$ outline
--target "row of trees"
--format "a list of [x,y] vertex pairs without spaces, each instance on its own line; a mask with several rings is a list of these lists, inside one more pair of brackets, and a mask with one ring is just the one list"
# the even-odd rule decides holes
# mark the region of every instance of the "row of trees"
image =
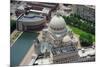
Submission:
[[65,16],[62,17],[65,19],[65,20],[67,24],[71,25],[80,29],[89,33],[94,34],[95,34],[95,22],[92,22],[84,20],[78,16],[76,15],[71,15],[67,17]]
[[[67,17],[65,16],[62,17],[65,19],[66,23],[67,24],[78,28],[86,32],[87,32],[87,33],[87,34],[79,34],[80,36],[80,40],[81,46],[85,47],[88,46],[92,46],[93,44],[94,39],[93,39],[92,35],[90,35],[93,34],[94,36],[95,34],[95,22],[88,21],[84,19],[83,19],[79,16],[75,15],[71,15]],[[88,34],[89,33],[92,33],[90,34]]]

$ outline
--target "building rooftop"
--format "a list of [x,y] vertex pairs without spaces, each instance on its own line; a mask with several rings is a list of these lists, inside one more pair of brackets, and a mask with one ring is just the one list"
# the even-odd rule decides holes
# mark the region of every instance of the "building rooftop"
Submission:
[[52,46],[46,42],[42,42],[44,43],[41,43],[41,48],[40,49],[41,53],[45,53],[47,49],[48,52],[51,50]]
[[95,55],[95,49],[91,48],[86,48],[88,49],[82,49],[78,51],[78,53],[80,57],[84,57],[90,55]]
[[37,2],[27,2],[28,5],[35,5],[44,7],[53,8],[58,4],[53,3],[49,3]]
[[43,8],[40,10],[36,9],[32,9],[29,11],[40,13],[45,14],[49,14],[50,10],[52,9],[49,8]]
[[71,53],[77,51],[76,48],[70,45],[62,47],[57,48],[59,47],[52,49],[52,53],[55,55],[58,55],[62,53]]
[[19,18],[18,21],[25,22],[34,22],[44,20],[45,17],[43,16],[38,15],[40,14],[32,13],[27,14],[29,15],[24,15]]
[[95,9],[95,6],[93,5],[87,5],[87,7],[94,9]]

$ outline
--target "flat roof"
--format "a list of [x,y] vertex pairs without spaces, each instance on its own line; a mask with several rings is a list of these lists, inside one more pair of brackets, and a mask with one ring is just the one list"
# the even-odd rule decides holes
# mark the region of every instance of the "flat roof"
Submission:
[[75,52],[76,50],[77,49],[73,46],[70,45],[62,47],[52,49],[52,53],[55,55],[60,55],[58,54],[64,53]]
[[56,3],[52,3],[40,2],[27,2],[27,4],[31,5],[35,5],[43,7],[47,7],[52,8],[56,6],[57,4]]
[[43,20],[45,17],[43,16],[38,15],[40,14],[32,13],[27,14],[29,15],[24,15],[18,19],[18,21],[25,22],[34,22]]

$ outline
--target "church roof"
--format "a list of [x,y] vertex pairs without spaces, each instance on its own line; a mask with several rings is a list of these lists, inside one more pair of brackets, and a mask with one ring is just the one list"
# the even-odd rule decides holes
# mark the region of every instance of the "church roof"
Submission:
[[50,22],[50,26],[54,27],[59,28],[59,27],[64,28],[66,24],[64,20],[61,16],[57,16],[57,15],[53,17]]
[[66,35],[63,39],[63,42],[67,42],[71,41],[71,40],[70,36]]
[[51,20],[49,26],[50,30],[55,33],[62,33],[66,32],[67,28],[66,30],[66,24],[63,18],[62,17],[62,16],[55,15]]
[[53,55],[57,55],[61,54],[61,56],[64,52],[65,55],[65,53],[69,53],[76,52],[77,51],[75,47],[71,45],[66,45],[68,46],[58,47],[60,48],[56,47],[58,48],[53,48],[51,51]]

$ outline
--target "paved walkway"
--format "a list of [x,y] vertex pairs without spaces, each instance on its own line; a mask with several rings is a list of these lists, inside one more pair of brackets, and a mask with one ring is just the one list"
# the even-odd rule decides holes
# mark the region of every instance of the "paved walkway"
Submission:
[[21,35],[23,32],[22,32],[15,30],[14,30],[10,36],[10,47],[14,44]]
[[33,44],[24,58],[20,64],[21,65],[27,65],[31,62],[32,58],[32,55],[35,54],[36,55],[35,51],[34,44]]
[[41,42],[42,38],[42,31],[40,31],[38,37],[38,38]]

